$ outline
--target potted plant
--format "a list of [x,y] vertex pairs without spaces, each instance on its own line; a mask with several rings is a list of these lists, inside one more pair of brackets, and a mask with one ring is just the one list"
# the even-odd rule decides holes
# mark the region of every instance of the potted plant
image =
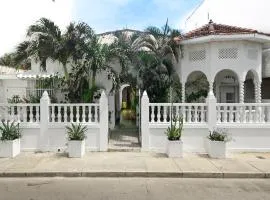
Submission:
[[6,122],[2,121],[2,125],[0,127],[0,151],[0,157],[14,157],[20,153],[20,141],[21,135],[19,125],[19,123],[12,122],[8,121]]
[[[183,126],[183,117],[178,117],[173,120],[174,122],[174,124],[173,125],[171,121],[171,125],[167,128],[166,133],[168,139],[167,142],[167,149],[166,154],[167,152],[168,157],[183,157],[183,143],[181,139],[182,132]],[[178,121],[178,125],[177,123]]]
[[207,143],[208,149],[208,153],[211,158],[226,158],[227,156],[227,142],[230,141],[230,137],[229,137],[226,129],[215,129],[212,131],[210,131],[208,138],[208,145]]
[[66,126],[68,137],[68,151],[69,157],[78,158],[82,158],[85,153],[85,140],[86,136],[85,132],[87,131],[87,127],[86,126],[82,126],[80,123],[78,124],[71,123],[71,126]]

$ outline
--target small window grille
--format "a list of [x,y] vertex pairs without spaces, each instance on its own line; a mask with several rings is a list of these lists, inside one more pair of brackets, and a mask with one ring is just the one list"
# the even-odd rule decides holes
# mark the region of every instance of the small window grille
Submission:
[[236,48],[221,48],[223,49],[219,49],[219,59],[237,59],[238,55],[238,49]]
[[257,60],[258,56],[258,50],[254,49],[249,49],[248,52],[248,58],[252,60]]
[[203,48],[203,50],[201,50],[189,52],[189,60],[192,61],[200,61],[205,59],[206,57],[206,52]]

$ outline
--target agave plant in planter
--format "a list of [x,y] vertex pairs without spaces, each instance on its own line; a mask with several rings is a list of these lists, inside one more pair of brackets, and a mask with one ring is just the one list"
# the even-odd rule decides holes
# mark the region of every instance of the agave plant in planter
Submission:
[[81,123],[77,124],[72,123],[71,126],[66,126],[68,137],[68,151],[69,157],[82,157],[85,153],[85,142],[86,136],[85,132],[87,131],[87,127],[80,124]]
[[217,128],[212,131],[211,130],[208,137],[208,141],[207,148],[209,156],[213,158],[226,158],[227,156],[227,141],[228,143],[231,139],[228,134],[227,130],[225,129],[224,129]]
[[167,129],[165,133],[166,133],[168,139],[167,144],[167,152],[168,157],[183,157],[183,143],[181,139],[183,127],[183,117],[177,117],[173,120],[174,122],[173,124],[171,121],[171,124]]
[[19,126],[19,123],[7,121],[7,122],[2,121],[2,123],[0,127],[0,135],[1,133],[0,142],[0,157],[14,157],[20,153],[20,142],[21,134]]

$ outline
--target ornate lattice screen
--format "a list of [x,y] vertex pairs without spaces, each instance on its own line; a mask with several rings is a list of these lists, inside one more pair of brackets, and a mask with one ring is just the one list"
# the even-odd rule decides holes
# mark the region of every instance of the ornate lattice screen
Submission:
[[238,57],[238,49],[236,48],[221,48],[223,49],[219,49],[219,51],[218,58],[221,59],[237,59]]
[[198,50],[189,52],[189,60],[193,62],[196,61],[200,61],[205,59],[206,57],[206,52],[203,48],[203,50]]

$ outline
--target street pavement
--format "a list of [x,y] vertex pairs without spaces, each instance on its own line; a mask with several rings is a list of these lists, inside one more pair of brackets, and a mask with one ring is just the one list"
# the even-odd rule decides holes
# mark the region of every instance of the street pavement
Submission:
[[211,159],[205,154],[185,154],[183,158],[169,158],[164,154],[140,152],[87,152],[83,158],[68,158],[66,154],[60,153],[43,153],[23,152],[15,158],[0,158],[0,177],[53,177],[57,176],[64,177],[148,177],[165,177],[169,178],[173,177],[194,178],[270,178],[270,153],[254,153],[232,154],[230,158],[224,159]]
[[81,178],[61,178],[0,178],[0,200],[83,200],[87,199],[96,200],[131,200],[135,199],[142,200],[196,200],[200,199],[215,200],[270,200],[270,183],[269,179],[205,179],[165,178]]

